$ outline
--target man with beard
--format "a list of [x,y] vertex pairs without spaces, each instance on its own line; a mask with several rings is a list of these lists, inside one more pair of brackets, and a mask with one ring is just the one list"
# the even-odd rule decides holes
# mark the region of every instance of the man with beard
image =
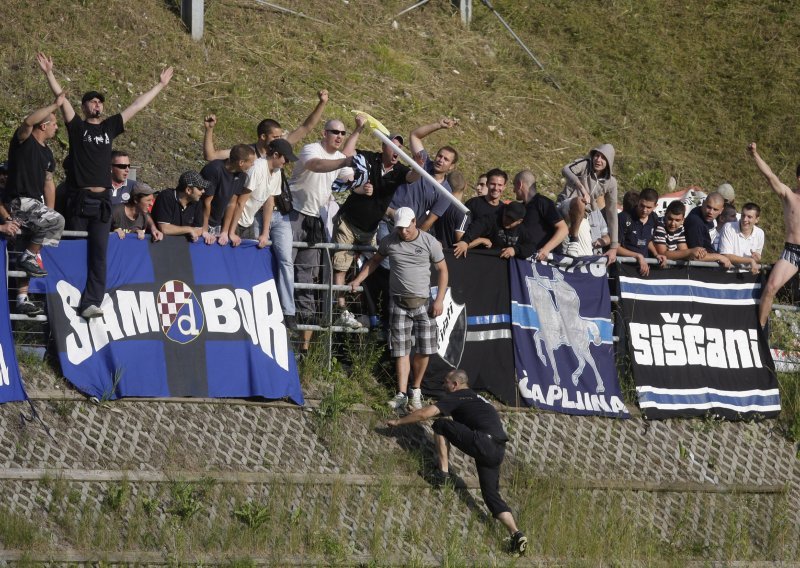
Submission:
[[[122,112],[103,119],[104,96],[96,91],[88,91],[82,96],[81,109],[85,118],[78,117],[68,99],[61,107],[67,127],[70,146],[66,169],[68,190],[67,225],[70,229],[88,231],[87,278],[77,311],[84,319],[103,316],[102,304],[106,285],[106,257],[111,217],[110,191],[111,183],[111,156],[113,139],[124,132],[126,123],[149,104],[171,80],[174,68],[169,67],[161,72],[159,82],[149,90],[138,97]],[[40,52],[37,56],[37,61],[45,76],[54,95],[59,95],[63,91],[54,74],[52,59]]]

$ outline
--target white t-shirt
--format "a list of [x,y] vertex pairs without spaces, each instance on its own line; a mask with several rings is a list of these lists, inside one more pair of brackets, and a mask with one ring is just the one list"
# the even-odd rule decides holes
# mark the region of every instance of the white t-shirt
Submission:
[[331,185],[340,173],[338,169],[331,172],[321,173],[312,172],[305,169],[305,163],[314,158],[327,159],[340,159],[345,158],[344,154],[338,150],[332,153],[327,153],[320,142],[316,142],[304,146],[298,157],[297,161],[294,165],[293,173],[289,183],[292,191],[293,203],[293,208],[306,216],[319,217],[321,208],[327,204],[331,195]]
[[251,192],[249,197],[244,207],[238,224],[243,227],[249,227],[253,224],[255,215],[260,211],[264,203],[271,196],[279,195],[281,191],[281,173],[279,169],[274,172],[270,171],[269,165],[267,160],[262,158],[257,158],[248,173],[248,180],[244,187]]
[[719,252],[723,254],[731,254],[742,257],[752,257],[752,252],[762,253],[765,239],[763,230],[756,226],[753,227],[753,231],[749,237],[744,236],[740,230],[740,224],[737,220],[725,224],[722,230],[720,239]]

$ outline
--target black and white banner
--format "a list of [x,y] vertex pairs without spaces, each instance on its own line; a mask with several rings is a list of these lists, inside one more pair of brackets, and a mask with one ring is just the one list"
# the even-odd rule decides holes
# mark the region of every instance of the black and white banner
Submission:
[[636,265],[622,263],[619,267],[621,303],[629,338],[630,355],[641,411],[647,419],[709,415],[732,419],[775,416],[780,410],[778,385],[768,345],[758,326],[757,307],[761,289],[759,276],[748,273],[730,273],[704,268],[686,267],[652,270],[647,278],[640,277]]
[[[451,251],[445,251],[445,260],[448,267],[449,283],[443,314],[437,318],[438,332],[438,354],[431,356],[422,389],[427,395],[441,396],[444,376],[450,371],[457,368],[465,370],[469,376],[471,389],[488,391],[506,405],[519,406],[515,377],[511,333],[508,261],[499,257],[496,251],[470,250],[466,258],[455,259]],[[432,295],[436,294],[437,272],[432,270]]]

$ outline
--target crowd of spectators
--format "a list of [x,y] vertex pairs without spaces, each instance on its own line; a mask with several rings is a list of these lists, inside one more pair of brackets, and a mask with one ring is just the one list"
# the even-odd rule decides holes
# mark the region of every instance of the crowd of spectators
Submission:
[[[256,141],[218,150],[214,144],[215,114],[204,117],[203,157],[208,161],[201,170],[182,173],[175,187],[160,191],[130,178],[131,156],[112,147],[115,138],[124,132],[126,123],[170,83],[172,68],[162,71],[159,82],[120,113],[104,118],[104,94],[91,90],[81,97],[82,119],[72,108],[53,72],[53,60],[40,52],[36,59],[55,97],[54,102],[30,114],[15,132],[9,147],[8,180],[3,191],[2,232],[15,237],[22,253],[17,266],[32,278],[46,275],[38,253],[43,245],[57,245],[63,227],[89,232],[88,278],[78,311],[85,318],[102,316],[102,300],[105,289],[105,251],[110,231],[123,238],[129,233],[156,241],[175,234],[221,246],[238,246],[243,238],[257,240],[259,248],[269,244],[276,259],[278,292],[287,328],[298,334],[298,355],[306,353],[321,309],[313,289],[295,289],[295,283],[318,283],[322,264],[319,248],[293,248],[293,242],[378,246],[379,253],[371,258],[350,250],[337,250],[332,259],[333,283],[344,288],[349,273],[360,283],[366,274],[383,272],[384,289],[372,311],[383,316],[392,344],[403,323],[392,303],[408,304],[409,289],[417,294],[428,285],[424,271],[411,271],[418,281],[398,292],[401,256],[383,243],[425,242],[426,259],[441,268],[439,250],[451,250],[457,260],[477,248],[496,249],[500,258],[546,258],[555,251],[570,256],[604,255],[611,264],[618,256],[635,258],[644,277],[651,270],[650,257],[662,265],[668,260],[701,260],[758,271],[765,239],[759,223],[760,206],[749,202],[737,213],[733,187],[725,182],[693,210],[678,200],[669,204],[662,219],[655,214],[660,195],[653,189],[625,193],[619,210],[617,181],[614,173],[615,147],[605,142],[562,168],[565,183],[555,202],[537,192],[535,175],[525,168],[513,176],[496,166],[479,176],[469,196],[456,147],[442,144],[431,158],[423,143],[427,137],[458,127],[458,121],[448,117],[416,127],[407,137],[414,164],[400,163],[406,137],[393,132],[377,151],[358,146],[368,118],[357,114],[351,132],[341,119],[327,119],[319,139],[303,145],[296,156],[293,147],[312,134],[323,117],[329,93],[318,92],[318,103],[300,127],[287,133],[276,119],[263,119],[256,127]],[[56,166],[47,144],[58,128],[55,112],[61,109],[71,142],[65,164],[66,180],[56,189],[52,176]],[[335,301],[336,325],[355,330],[369,324],[366,318],[348,308],[349,293],[339,292]],[[17,307],[22,313],[38,313],[21,280]],[[398,362],[399,395],[406,395],[404,362]],[[415,327],[436,326],[433,319],[423,325],[416,313],[405,312]],[[430,316],[436,313],[436,301],[429,298],[421,310]],[[760,171],[769,170],[752,147]],[[391,348],[400,360],[404,349]],[[411,404],[420,407],[412,391]],[[455,202],[465,202],[465,212]]]

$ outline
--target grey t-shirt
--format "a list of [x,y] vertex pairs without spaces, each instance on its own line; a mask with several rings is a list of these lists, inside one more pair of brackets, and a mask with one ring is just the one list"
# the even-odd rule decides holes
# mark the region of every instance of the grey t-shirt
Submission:
[[426,298],[430,296],[430,264],[442,261],[444,257],[441,244],[430,234],[420,231],[418,237],[411,241],[405,241],[401,239],[398,233],[394,231],[380,242],[378,252],[381,256],[389,257],[391,262],[390,279],[390,293],[396,296]]

